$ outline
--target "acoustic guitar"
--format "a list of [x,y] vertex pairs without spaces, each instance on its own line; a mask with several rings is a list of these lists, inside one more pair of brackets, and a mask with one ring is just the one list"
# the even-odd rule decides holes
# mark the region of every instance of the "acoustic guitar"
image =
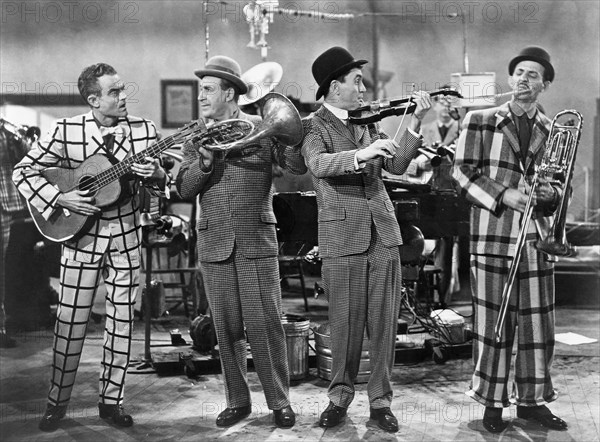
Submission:
[[[99,154],[92,155],[74,169],[55,167],[50,167],[41,171],[41,175],[52,185],[59,189],[63,194],[77,189],[83,191],[90,191],[89,195],[94,197],[94,205],[100,208],[109,206],[117,201],[121,194],[122,185],[120,180],[132,171],[131,167],[133,163],[143,163],[148,156],[155,158],[163,151],[177,144],[183,143],[186,139],[198,136],[207,131],[203,123],[196,121],[192,121],[173,134],[155,143],[145,150],[131,156],[126,157],[123,161],[113,164],[105,155]],[[97,215],[90,216],[81,214],[59,207],[54,211],[48,219],[44,218],[41,213],[27,201],[29,210],[36,226],[44,237],[55,242],[62,242],[80,237],[96,220]]]

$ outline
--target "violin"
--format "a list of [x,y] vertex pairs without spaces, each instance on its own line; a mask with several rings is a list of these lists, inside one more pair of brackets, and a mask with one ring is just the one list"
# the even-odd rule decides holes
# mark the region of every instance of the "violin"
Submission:
[[[349,123],[361,125],[378,122],[384,118],[391,116],[405,115],[414,113],[417,105],[412,101],[411,97],[406,97],[402,98],[382,101],[376,101],[357,108],[348,112],[349,118]],[[457,90],[450,88],[442,88],[428,92],[431,97],[439,95],[456,97],[457,98],[464,98]]]

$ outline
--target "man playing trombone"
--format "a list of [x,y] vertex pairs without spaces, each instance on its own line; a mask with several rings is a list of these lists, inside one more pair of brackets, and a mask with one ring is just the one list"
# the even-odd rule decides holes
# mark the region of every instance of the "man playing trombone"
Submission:
[[[184,145],[183,160],[176,182],[177,188],[182,197],[188,199],[198,197],[200,208],[197,224],[199,265],[202,271],[215,327],[224,379],[227,407],[217,416],[216,425],[222,427],[231,426],[251,414],[251,398],[246,376],[247,358],[246,334],[250,344],[255,368],[264,390],[268,408],[274,410],[275,424],[280,427],[292,427],[296,421],[289,399],[289,370],[287,360],[285,335],[281,321],[282,308],[277,255],[276,220],[272,206],[272,164],[275,163],[295,174],[306,173],[306,167],[299,150],[264,139],[248,141],[240,150],[214,150],[189,142]],[[247,92],[247,86],[240,78],[240,66],[235,60],[224,56],[215,56],[208,60],[205,68],[194,72],[200,79],[200,108],[205,122],[217,124],[226,120],[235,119],[260,124],[262,118],[245,114],[239,110],[238,97]],[[298,139],[301,139],[301,125],[298,116]]]
[[[539,111],[537,105],[538,96],[547,90],[554,77],[554,70],[547,52],[540,47],[526,47],[508,64],[509,84],[513,91],[512,101],[502,106],[468,113],[464,120],[456,151],[453,174],[464,196],[472,203],[470,252],[472,273],[471,284],[475,308],[474,337],[473,349],[475,368],[468,396],[485,406],[483,425],[490,432],[501,433],[509,424],[501,418],[503,408],[513,403],[517,405],[517,417],[537,421],[547,428],[564,431],[568,426],[563,420],[553,415],[545,405],[558,397],[549,374],[554,351],[554,267],[535,246],[536,240],[543,236],[563,192],[559,184],[540,181],[530,199],[528,195],[536,165],[542,161],[551,121]],[[500,315],[502,288],[505,284],[510,265],[516,265],[516,280],[504,324],[498,336],[494,331]],[[514,387],[509,394],[508,383],[514,338],[517,342]],[[528,224],[524,214],[528,200],[533,208],[532,222]],[[525,238],[522,249],[516,250],[519,237]],[[522,259],[513,263],[510,258],[521,253]],[[529,227],[520,233],[520,225]]]

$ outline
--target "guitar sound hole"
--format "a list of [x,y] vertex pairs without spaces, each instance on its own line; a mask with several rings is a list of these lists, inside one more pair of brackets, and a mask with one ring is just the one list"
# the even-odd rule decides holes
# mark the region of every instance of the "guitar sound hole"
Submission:
[[79,181],[78,189],[82,191],[86,191],[87,190],[91,191],[90,196],[95,195],[97,192],[96,181],[96,177],[94,176],[83,176]]

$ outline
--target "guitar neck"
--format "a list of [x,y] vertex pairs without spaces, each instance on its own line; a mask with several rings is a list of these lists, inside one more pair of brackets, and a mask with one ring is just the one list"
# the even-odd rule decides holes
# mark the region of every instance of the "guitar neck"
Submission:
[[171,147],[178,141],[179,132],[166,138],[155,143],[145,150],[125,159],[119,163],[100,173],[96,177],[96,184],[98,187],[102,187],[116,180],[117,180],[131,172],[133,163],[144,163],[147,156],[155,158],[159,156],[162,152]]

